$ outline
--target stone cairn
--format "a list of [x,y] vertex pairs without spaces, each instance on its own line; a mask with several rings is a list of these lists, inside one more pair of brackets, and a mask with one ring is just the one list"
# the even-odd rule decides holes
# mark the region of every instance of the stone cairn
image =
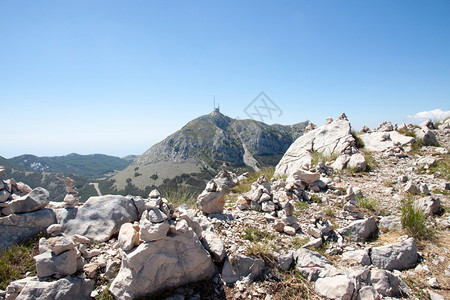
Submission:
[[72,208],[79,205],[79,200],[78,191],[76,187],[75,186],[75,181],[69,177],[65,177],[65,188],[67,193],[64,199],[64,202],[66,206],[66,208]]

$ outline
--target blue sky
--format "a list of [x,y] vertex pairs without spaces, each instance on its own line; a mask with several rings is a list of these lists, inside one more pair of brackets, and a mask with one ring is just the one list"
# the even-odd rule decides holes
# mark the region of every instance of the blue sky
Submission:
[[283,111],[264,121],[268,123],[294,124],[308,119],[320,126],[328,116],[335,118],[345,111],[355,130],[367,124],[371,129],[387,119],[395,123],[419,121],[410,117],[419,113],[440,109],[445,116],[450,108],[450,1],[110,1],[32,1],[0,0],[0,97],[3,130],[0,155],[7,158],[27,153],[43,156],[62,155],[74,152],[82,154],[99,153],[121,156],[141,153],[194,118],[212,111],[214,96],[223,113],[231,117],[247,118],[244,110],[262,90]]

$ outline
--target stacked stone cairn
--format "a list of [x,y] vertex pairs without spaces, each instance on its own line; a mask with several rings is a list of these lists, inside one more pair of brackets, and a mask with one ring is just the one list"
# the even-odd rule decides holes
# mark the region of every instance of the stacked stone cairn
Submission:
[[76,187],[75,188],[75,184],[74,180],[69,177],[65,177],[65,186],[67,194],[66,195],[64,199],[64,201],[66,208],[71,208],[75,207],[79,205],[79,200],[78,191]]
[[197,205],[198,209],[206,214],[215,214],[222,213],[225,204],[225,200],[224,193],[228,193],[230,189],[237,184],[238,180],[235,174],[227,170],[225,165],[223,165],[221,171],[211,180],[207,183],[206,187],[202,193],[198,196],[197,201]]

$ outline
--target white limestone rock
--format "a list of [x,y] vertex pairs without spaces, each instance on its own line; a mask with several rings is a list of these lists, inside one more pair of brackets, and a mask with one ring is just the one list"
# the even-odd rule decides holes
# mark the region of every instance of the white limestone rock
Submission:
[[265,265],[263,260],[258,258],[254,259],[249,257],[235,255],[226,259],[222,272],[222,278],[225,283],[230,284],[234,283],[247,277],[252,281],[264,270]]
[[177,235],[168,237],[149,243],[141,244],[136,248],[129,252],[124,254],[120,271],[112,283],[110,289],[111,293],[118,299],[130,299],[147,296],[159,291],[189,283],[209,279],[214,274],[215,268],[213,263],[209,254],[203,247],[194,233],[191,231],[183,235]]
[[122,224],[136,221],[138,218],[138,213],[133,201],[131,198],[125,197],[118,195],[105,195],[107,196],[90,197],[78,210],[74,219],[70,219],[62,224],[63,228],[62,232],[66,235],[72,236],[76,234],[82,235],[88,238],[93,242],[103,242],[109,240],[111,236],[118,233]]
[[139,245],[139,231],[137,230],[136,229],[134,225],[130,223],[126,223],[121,226],[118,237],[118,241],[121,249],[125,251],[129,251]]
[[401,271],[413,267],[417,262],[419,257],[417,252],[417,248],[413,238],[409,238],[404,241],[389,245],[377,247],[372,248],[371,254],[371,258],[372,264],[384,269],[389,270],[399,270]]

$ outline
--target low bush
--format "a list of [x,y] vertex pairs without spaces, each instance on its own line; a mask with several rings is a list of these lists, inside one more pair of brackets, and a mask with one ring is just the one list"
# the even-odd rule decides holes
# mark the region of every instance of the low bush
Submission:
[[427,225],[427,218],[425,214],[419,209],[415,207],[413,198],[407,198],[402,201],[401,208],[401,222],[403,227],[407,232],[410,235],[416,239],[420,240],[424,240],[431,239],[433,235],[432,231]]
[[365,145],[363,141],[359,136],[359,134],[353,131],[351,133],[353,137],[354,138],[356,143],[356,147],[359,149],[361,149],[365,147]]
[[11,247],[1,254],[0,259],[0,290],[4,290],[10,282],[20,279],[25,278],[27,275],[32,276],[36,275],[36,269],[35,264],[33,257],[39,254],[38,247],[38,237],[30,241]]
[[416,135],[414,130],[403,129],[399,129],[398,132],[406,136],[410,136],[411,137],[416,138]]

